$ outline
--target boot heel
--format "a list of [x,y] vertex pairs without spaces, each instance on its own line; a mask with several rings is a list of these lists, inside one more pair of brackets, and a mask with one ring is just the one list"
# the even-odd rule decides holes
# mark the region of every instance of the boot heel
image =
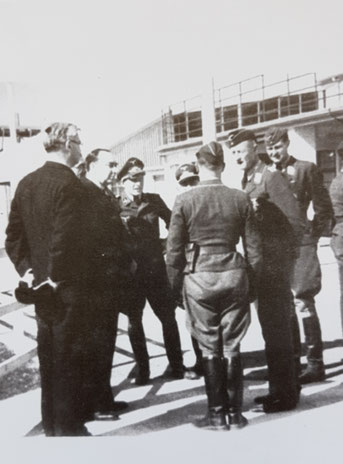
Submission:
[[229,426],[231,430],[239,430],[243,428],[248,425],[248,421],[245,416],[244,416],[240,413],[234,412],[236,413],[228,413],[228,420]]
[[231,427],[227,424],[224,409],[222,408],[212,407],[214,408],[209,408],[208,412],[206,416],[196,420],[193,424],[195,426],[206,430],[217,431],[229,431]]

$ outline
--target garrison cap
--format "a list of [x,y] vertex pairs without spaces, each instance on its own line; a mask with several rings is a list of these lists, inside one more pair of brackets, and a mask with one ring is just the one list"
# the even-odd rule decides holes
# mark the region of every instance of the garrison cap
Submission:
[[253,131],[246,129],[242,128],[232,131],[229,135],[227,141],[228,147],[231,148],[241,143],[242,142],[250,140],[256,141],[256,139],[255,135]]
[[224,156],[223,149],[220,143],[216,142],[217,141],[213,141],[208,144],[202,146],[198,152],[196,154],[197,158],[204,158],[213,163],[214,164],[223,164],[224,162]]
[[281,140],[288,140],[288,132],[286,128],[280,127],[270,127],[266,132],[264,138],[264,139],[266,146],[270,146],[275,144]]
[[130,157],[126,162],[120,170],[117,175],[117,179],[123,181],[128,180],[126,179],[134,180],[145,175],[144,164],[141,160],[135,157]]
[[194,179],[199,177],[198,173],[198,169],[196,165],[193,163],[187,163],[180,165],[177,169],[175,173],[175,177],[177,181],[180,185],[183,185],[186,181],[190,179]]

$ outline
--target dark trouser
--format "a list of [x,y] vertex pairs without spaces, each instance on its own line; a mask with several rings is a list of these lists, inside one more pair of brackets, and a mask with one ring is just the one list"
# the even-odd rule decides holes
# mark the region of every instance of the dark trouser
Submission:
[[173,370],[178,371],[183,370],[183,363],[180,338],[179,332],[175,315],[176,306],[173,300],[167,277],[165,268],[161,268],[155,271],[143,270],[138,271],[136,285],[127,289],[130,293],[125,303],[121,306],[121,310],[128,316],[129,322],[129,334],[130,340],[139,370],[144,373],[149,371],[149,359],[142,320],[143,316],[143,311],[147,299],[154,313],[160,321],[162,325],[163,336],[166,352],[170,366]]
[[340,293],[340,312],[341,318],[342,334],[343,332],[343,223],[341,222],[336,225],[333,231],[331,242],[331,246],[337,261],[339,273]]
[[73,286],[65,286],[59,290],[65,316],[60,323],[47,322],[44,317],[44,305],[40,304],[37,309],[37,319],[38,331],[37,338],[42,392],[41,401],[43,427],[47,436],[68,436],[77,435],[83,424],[82,410],[83,402],[82,388],[84,379],[83,363],[85,347],[88,342],[85,327],[85,317],[86,304],[82,290]]
[[296,318],[294,315],[294,307],[292,304],[292,296],[290,284],[290,276],[293,262],[284,260],[282,261],[271,259],[265,256],[260,284],[258,288],[258,316],[260,323],[265,344],[265,349],[269,378],[269,386],[270,394],[284,398],[295,399],[298,393],[297,389],[296,370],[294,352],[294,342],[292,332],[300,334],[296,327]]
[[291,284],[294,296],[295,307],[298,315],[302,318],[306,345],[308,365],[322,365],[323,361],[323,349],[320,324],[315,305],[315,297],[321,289],[321,270],[317,252],[317,243],[310,243],[310,244],[299,246],[298,251],[299,253],[296,260]]
[[88,303],[87,323],[88,339],[84,357],[85,367],[84,402],[85,418],[96,411],[110,411],[113,407],[113,396],[111,386],[111,377],[117,330],[118,312],[118,305],[117,296],[115,290],[110,288],[110,283],[107,288],[100,289],[92,288],[88,295]]

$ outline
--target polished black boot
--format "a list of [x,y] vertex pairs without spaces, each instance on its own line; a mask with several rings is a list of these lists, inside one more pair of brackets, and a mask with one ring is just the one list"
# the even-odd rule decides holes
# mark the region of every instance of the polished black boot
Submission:
[[323,349],[320,324],[316,313],[303,319],[303,324],[307,354],[308,365],[304,371],[300,374],[300,382],[303,384],[322,381],[325,379],[325,369],[323,361]]
[[293,348],[294,362],[296,381],[298,386],[300,387],[300,382],[299,378],[301,373],[301,343],[300,330],[298,318],[296,314],[294,301],[292,296],[292,308],[290,321],[291,325],[292,338],[293,342]]
[[132,322],[129,321],[128,332],[129,337],[132,348],[135,358],[136,362],[135,377],[135,385],[146,385],[149,381],[150,376],[149,361],[149,357],[146,345],[145,335],[141,319],[136,321]]
[[243,428],[248,424],[248,420],[242,415],[243,391],[243,377],[240,353],[231,357],[225,357],[224,360],[226,371],[226,388],[228,405],[227,406],[227,410],[230,428],[231,430],[235,430]]
[[191,380],[195,380],[198,379],[204,375],[204,373],[202,363],[202,352],[197,341],[193,336],[192,339],[192,344],[193,348],[196,358],[196,362],[194,366],[189,368],[186,368],[185,372],[184,377]]
[[173,379],[180,379],[184,378],[184,373],[185,369],[183,363],[183,356],[182,354],[180,337],[178,328],[174,313],[167,318],[161,320],[162,324],[163,335],[166,352],[169,363],[170,368],[167,373],[166,377]]
[[216,357],[203,357],[203,365],[206,391],[208,402],[208,411],[205,417],[195,422],[194,425],[199,428],[216,431],[229,430],[226,419],[224,403],[225,399],[225,375],[223,362],[222,358]]

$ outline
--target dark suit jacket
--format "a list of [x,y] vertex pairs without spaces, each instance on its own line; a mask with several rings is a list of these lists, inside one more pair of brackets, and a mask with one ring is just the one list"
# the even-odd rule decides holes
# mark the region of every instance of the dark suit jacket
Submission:
[[23,178],[18,185],[11,207],[5,245],[7,253],[14,264],[19,274],[23,275],[29,268],[33,268],[33,273],[37,284],[49,277],[55,282],[64,281],[77,281],[82,279],[83,270],[82,259],[83,255],[81,234],[82,230],[80,219],[82,192],[80,182],[70,168],[62,164],[48,161],[45,165]]
[[129,267],[132,261],[129,255],[129,240],[128,235],[119,215],[119,207],[117,199],[111,193],[101,189],[92,182],[86,179],[82,179],[81,182],[84,190],[83,197],[82,215],[85,219],[84,228],[84,239],[86,247],[87,277],[92,287],[120,286],[122,278],[129,277]]

